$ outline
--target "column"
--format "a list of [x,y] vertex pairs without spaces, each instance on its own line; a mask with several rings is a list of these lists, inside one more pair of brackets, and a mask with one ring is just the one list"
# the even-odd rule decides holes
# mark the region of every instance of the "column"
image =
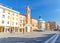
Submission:
[[4,28],[4,32],[6,32],[6,25]]
[[15,31],[15,25],[14,27],[14,33]]
[[28,32],[30,32],[30,26],[28,26]]
[[20,28],[18,26],[18,32],[21,32],[19,30]]

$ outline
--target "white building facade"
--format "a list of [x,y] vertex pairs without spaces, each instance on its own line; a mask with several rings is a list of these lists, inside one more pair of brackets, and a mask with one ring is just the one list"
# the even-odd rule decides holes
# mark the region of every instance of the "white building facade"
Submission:
[[17,29],[19,26],[19,15],[20,13],[16,11],[13,10],[13,9],[5,7],[5,6],[0,5],[0,32],[13,32],[13,30],[17,30]]
[[38,26],[39,30],[40,30],[44,31],[46,27],[45,26],[45,22],[40,15],[38,22]]
[[[0,32],[32,32],[33,31],[33,26],[34,28],[34,29],[38,26],[33,25],[35,26],[31,25],[33,24],[38,21],[35,20],[35,21],[31,20],[32,18],[30,16],[31,11],[28,5],[25,10],[25,14],[23,15],[20,14],[20,12],[14,10],[14,9],[7,7],[3,5],[0,5]],[[32,21],[34,22],[32,23],[31,21]],[[37,24],[38,23],[36,23],[36,24]]]

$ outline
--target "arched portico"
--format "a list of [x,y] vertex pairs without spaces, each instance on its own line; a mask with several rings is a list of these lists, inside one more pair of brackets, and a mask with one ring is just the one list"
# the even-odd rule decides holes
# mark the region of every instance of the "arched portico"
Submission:
[[32,32],[33,30],[32,29],[32,25],[30,24],[26,24],[24,27],[24,31],[27,32]]

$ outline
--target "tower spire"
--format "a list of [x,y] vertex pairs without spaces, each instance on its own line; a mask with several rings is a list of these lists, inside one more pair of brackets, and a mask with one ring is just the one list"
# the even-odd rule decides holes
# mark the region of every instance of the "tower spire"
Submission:
[[25,12],[26,14],[30,14],[30,8],[31,7],[27,6]]

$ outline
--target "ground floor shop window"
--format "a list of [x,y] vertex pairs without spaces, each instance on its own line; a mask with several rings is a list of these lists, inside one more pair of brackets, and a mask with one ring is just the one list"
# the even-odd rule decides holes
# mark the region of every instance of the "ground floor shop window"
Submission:
[[2,29],[2,32],[4,32],[4,26]]
[[18,32],[18,28],[15,28],[15,32]]
[[22,29],[20,29],[20,32],[22,32]]
[[27,31],[27,26],[26,28],[26,33]]

